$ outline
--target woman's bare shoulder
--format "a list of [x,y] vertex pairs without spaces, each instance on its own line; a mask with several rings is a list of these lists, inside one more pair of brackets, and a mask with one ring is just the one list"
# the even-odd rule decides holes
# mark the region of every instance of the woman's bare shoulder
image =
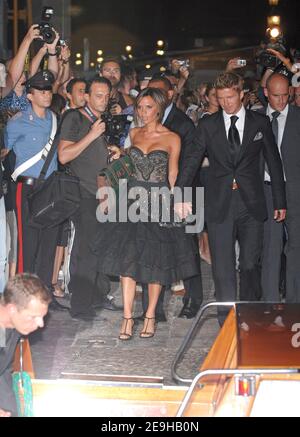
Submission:
[[181,142],[180,136],[176,133],[169,130],[169,135],[170,141],[175,142],[180,144]]
[[166,135],[170,136],[170,138],[174,139],[175,137],[179,139],[180,139],[179,135],[177,134],[173,131],[164,126],[162,126],[162,128],[161,132],[165,134]]
[[133,138],[139,133],[141,128],[139,127],[134,127],[130,129],[130,137]]

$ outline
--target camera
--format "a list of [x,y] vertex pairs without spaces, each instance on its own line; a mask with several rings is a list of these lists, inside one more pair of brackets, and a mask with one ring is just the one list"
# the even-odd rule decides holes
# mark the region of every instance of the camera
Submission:
[[58,56],[61,54],[62,48],[66,46],[67,44],[65,40],[63,39],[59,39],[56,46],[56,52]]
[[[263,50],[256,56],[255,61],[256,63],[263,66],[264,67],[269,68],[275,70],[281,63],[280,59],[279,59],[274,55],[266,50]],[[284,55],[286,55],[286,49],[283,43],[283,39],[281,38],[274,42],[275,43],[270,42],[266,44],[266,49],[273,49],[279,52]]]
[[127,126],[133,121],[133,117],[129,115],[113,115],[108,111],[101,114],[101,120],[105,123],[106,127],[105,134],[107,140],[109,144],[120,145],[123,136]]
[[238,59],[237,61],[237,65],[241,67],[243,67],[247,65],[247,61],[244,59]]
[[268,52],[265,51],[263,52],[257,56],[256,61],[256,62],[264,67],[269,68],[274,70],[276,68],[280,65],[281,61],[274,55]]
[[264,67],[269,68],[273,70],[277,68],[281,63],[281,61],[274,55],[266,51],[264,51],[258,55],[256,59],[256,63],[261,65]]
[[186,60],[177,60],[178,64],[179,62],[180,67],[184,67],[189,68],[190,63],[189,59],[184,59]]
[[41,19],[41,22],[38,27],[40,32],[40,35],[45,43],[48,44],[52,44],[55,39],[56,35],[50,24],[51,18],[52,18],[54,14],[54,9],[51,7],[47,7],[47,6],[43,8]]

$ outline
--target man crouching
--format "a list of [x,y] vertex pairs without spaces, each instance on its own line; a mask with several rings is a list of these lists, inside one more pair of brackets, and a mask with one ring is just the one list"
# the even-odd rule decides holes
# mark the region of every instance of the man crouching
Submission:
[[47,313],[49,304],[51,300],[51,294],[39,278],[35,275],[26,273],[17,275],[9,280],[0,299],[0,417],[17,416],[17,407],[12,385],[12,381],[11,368],[14,357],[16,347],[21,335],[27,335],[39,328],[44,326],[44,318]]

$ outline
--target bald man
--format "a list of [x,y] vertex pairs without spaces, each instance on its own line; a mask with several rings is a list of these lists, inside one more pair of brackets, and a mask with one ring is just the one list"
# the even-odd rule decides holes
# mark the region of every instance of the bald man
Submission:
[[265,95],[268,99],[268,106],[266,112],[270,119],[273,131],[281,157],[284,171],[287,205],[287,214],[284,224],[276,222],[273,218],[273,201],[271,191],[272,182],[267,167],[265,173],[264,186],[268,209],[268,218],[264,226],[264,245],[262,263],[262,277],[263,299],[267,301],[279,301],[279,287],[281,256],[283,248],[283,231],[287,231],[287,243],[285,249],[287,263],[286,268],[286,303],[300,302],[300,270],[299,266],[300,260],[300,108],[293,106],[289,104],[290,87],[288,79],[281,74],[275,73],[268,78],[265,90]]

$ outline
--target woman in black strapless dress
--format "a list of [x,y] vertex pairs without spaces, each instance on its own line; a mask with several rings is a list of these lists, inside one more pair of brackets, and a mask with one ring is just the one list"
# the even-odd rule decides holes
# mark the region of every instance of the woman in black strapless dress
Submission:
[[128,222],[106,223],[107,231],[95,244],[97,254],[99,258],[99,269],[107,275],[120,276],[122,288],[124,308],[123,321],[119,337],[122,341],[131,339],[134,322],[132,315],[133,304],[135,295],[136,282],[148,284],[149,294],[149,305],[145,315],[144,325],[140,334],[141,339],[153,337],[155,330],[155,309],[162,286],[190,277],[197,275],[200,267],[196,257],[198,249],[190,234],[186,234],[184,227],[167,226],[161,219],[154,218],[153,197],[150,203],[151,191],[165,187],[167,191],[175,185],[178,169],[178,162],[180,151],[180,139],[178,135],[170,131],[161,124],[162,119],[167,103],[166,97],[162,91],[157,89],[147,88],[142,91],[136,100],[135,108],[137,118],[144,126],[140,128],[134,128],[130,132],[132,146],[128,152],[134,165],[135,171],[134,177],[129,181],[128,192],[142,190],[145,195],[140,197],[139,210],[146,211],[146,215],[140,214],[141,219],[137,222],[130,221],[130,209],[132,205],[128,208]]

